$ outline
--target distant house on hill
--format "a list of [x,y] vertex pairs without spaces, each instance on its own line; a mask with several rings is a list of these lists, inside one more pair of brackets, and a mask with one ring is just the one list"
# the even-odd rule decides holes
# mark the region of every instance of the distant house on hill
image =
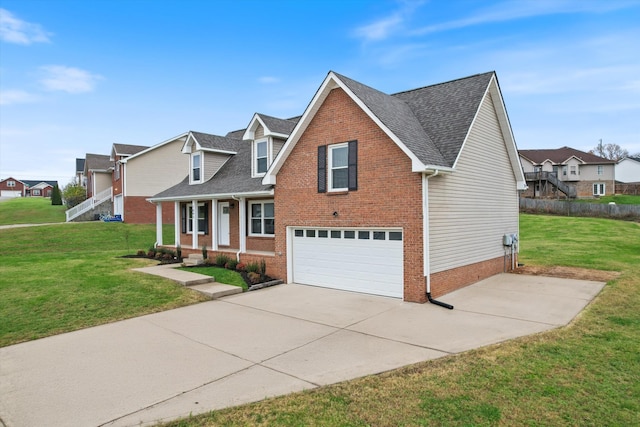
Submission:
[[19,180],[12,177],[9,177],[0,181],[0,196],[5,197],[50,197],[54,187],[58,185],[57,181],[31,180]]
[[635,183],[640,184],[640,157],[627,157],[620,160],[615,166],[615,175],[616,181],[623,183]]
[[529,188],[522,194],[526,197],[571,197],[586,198],[613,194],[615,190],[615,161],[604,158],[566,146],[555,149],[519,150],[520,159],[527,183]]

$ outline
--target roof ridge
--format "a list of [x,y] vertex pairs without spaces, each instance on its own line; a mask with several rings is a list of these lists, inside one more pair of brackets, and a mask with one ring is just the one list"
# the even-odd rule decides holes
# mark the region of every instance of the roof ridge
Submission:
[[390,96],[393,96],[405,93],[408,93],[424,89],[431,88],[464,80],[474,78],[485,75],[490,74],[496,74],[496,71],[487,71],[489,72],[477,73],[472,75],[451,80],[424,86],[417,88],[411,89],[390,94]]

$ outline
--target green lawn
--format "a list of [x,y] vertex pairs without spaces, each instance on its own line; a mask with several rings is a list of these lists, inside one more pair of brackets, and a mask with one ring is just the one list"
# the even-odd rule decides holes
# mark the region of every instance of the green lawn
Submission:
[[[153,260],[120,258],[124,255],[134,253],[139,249],[147,250],[155,240],[155,226],[117,223],[90,222],[6,229],[0,231],[0,328],[0,347],[51,335],[177,307],[204,300],[200,294],[158,277],[130,271],[131,268],[155,264]],[[163,232],[169,241],[174,230],[169,225]]]
[[[521,215],[521,262],[530,265],[552,266],[557,265],[621,271],[621,275],[607,285],[598,297],[570,325],[566,327],[449,357],[422,363],[387,373],[229,409],[166,424],[173,427],[266,425],[293,426],[484,426],[492,425],[567,426],[593,425],[640,426],[640,223],[588,218],[572,218],[553,216]],[[437,327],[437,325],[418,325],[415,327]]]
[[607,196],[602,196],[597,198],[581,199],[577,199],[573,201],[581,203],[586,203],[607,204],[611,202],[615,202],[617,204],[640,204],[640,195],[609,195]]
[[206,275],[213,276],[217,282],[241,287],[244,291],[248,289],[247,284],[239,273],[225,268],[210,266],[208,267],[182,267],[178,269]]
[[66,208],[64,205],[52,206],[50,198],[36,197],[29,197],[25,198],[16,198],[0,202],[0,225],[19,224],[36,224],[65,222],[66,219],[65,214]]

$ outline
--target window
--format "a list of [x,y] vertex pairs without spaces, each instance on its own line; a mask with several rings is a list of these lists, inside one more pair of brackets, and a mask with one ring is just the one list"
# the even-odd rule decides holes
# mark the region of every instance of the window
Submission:
[[295,233],[295,237],[303,237],[304,235],[304,231],[302,230],[295,230],[294,235]]
[[315,237],[316,234],[316,230],[306,230],[306,237]]
[[329,147],[329,191],[344,191],[348,190],[348,144],[342,144]]
[[331,145],[328,146],[324,145],[318,147],[318,192],[357,191],[357,141],[349,141],[349,142]]
[[274,220],[274,205],[273,201],[262,201],[258,202],[250,202],[250,235],[267,236],[273,236],[275,227]]
[[331,230],[331,238],[341,238],[341,231],[339,230]]
[[571,166],[570,167],[570,174],[573,175],[577,175],[577,166],[573,165]]
[[374,231],[373,236],[374,240],[385,240],[386,234],[384,231],[380,232],[381,231]]
[[603,183],[595,183],[597,184],[593,184],[593,195],[596,196],[604,196],[605,194],[605,184]]
[[602,165],[598,165],[597,168],[597,175],[603,175],[604,170],[604,166]]
[[[183,203],[181,206],[181,232],[184,234],[193,234],[193,211],[191,203]],[[198,203],[198,234],[208,234],[209,230],[208,213],[209,211],[207,203],[201,202],[203,203]]]
[[344,238],[347,239],[355,239],[355,231],[345,230],[344,233]]
[[115,180],[119,180],[120,178],[120,162],[116,160],[114,170]]
[[202,153],[194,153],[191,157],[191,183],[197,183],[202,181]]
[[38,189],[33,189],[32,191],[32,195],[35,196],[40,196],[40,190]]
[[255,142],[255,146],[254,150],[255,156],[255,160],[254,169],[255,175],[261,175],[265,174],[268,168],[268,140],[260,140]]
[[16,185],[15,181],[11,180],[7,181],[7,186],[10,187],[15,187]]
[[328,236],[328,230],[318,230],[318,237],[321,238],[327,238]]
[[358,239],[360,239],[365,240],[370,238],[370,232],[368,231],[359,231],[358,234]]
[[563,166],[562,168],[562,172],[563,176],[567,176],[567,166]]
[[396,241],[401,241],[402,239],[402,232],[391,232],[390,230],[389,235],[389,240]]

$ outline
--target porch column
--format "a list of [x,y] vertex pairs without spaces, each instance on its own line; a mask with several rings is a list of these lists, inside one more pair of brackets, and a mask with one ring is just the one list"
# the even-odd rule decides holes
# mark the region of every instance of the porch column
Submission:
[[162,214],[162,205],[160,202],[156,203],[156,242],[158,246],[163,245],[163,235],[162,231],[163,227]]
[[192,200],[192,227],[192,249],[198,249],[198,204],[197,200]]
[[217,251],[218,249],[218,242],[219,238],[218,231],[218,207],[217,209],[218,200],[213,198],[211,205],[211,232],[212,246],[212,250]]
[[181,230],[181,219],[180,214],[181,216],[180,207],[180,202],[176,201],[175,203],[174,201],[174,243],[176,247],[180,244]]
[[247,233],[246,226],[247,222],[246,215],[246,198],[242,197],[238,200],[239,210],[239,253],[246,253],[246,237]]

